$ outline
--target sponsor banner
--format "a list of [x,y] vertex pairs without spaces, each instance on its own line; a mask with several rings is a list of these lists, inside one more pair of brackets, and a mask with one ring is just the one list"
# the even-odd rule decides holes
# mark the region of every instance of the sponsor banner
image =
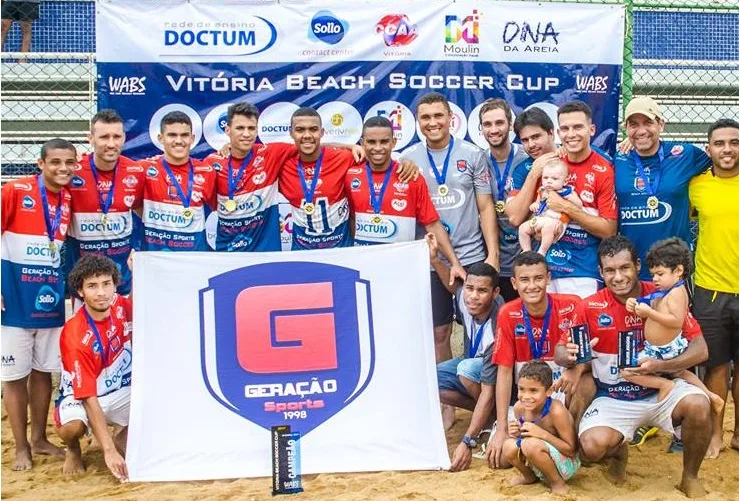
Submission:
[[[421,241],[394,245],[301,252],[299,262],[292,253],[235,253],[231,254],[179,253],[139,253],[134,265],[136,306],[133,387],[127,463],[132,481],[162,481],[267,476],[272,472],[270,429],[287,425],[300,435],[301,473],[436,469],[449,468],[449,459],[441,421],[432,336],[420,335],[432,331],[427,247]],[[381,262],[393,263],[392,267],[375,265]]]

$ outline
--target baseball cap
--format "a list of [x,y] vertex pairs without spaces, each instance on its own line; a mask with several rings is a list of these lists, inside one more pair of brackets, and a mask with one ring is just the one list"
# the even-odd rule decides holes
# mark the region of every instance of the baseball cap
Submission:
[[625,120],[628,120],[629,117],[635,114],[642,114],[653,120],[657,118],[664,120],[658,103],[650,97],[646,96],[640,96],[632,99],[627,106],[625,112]]

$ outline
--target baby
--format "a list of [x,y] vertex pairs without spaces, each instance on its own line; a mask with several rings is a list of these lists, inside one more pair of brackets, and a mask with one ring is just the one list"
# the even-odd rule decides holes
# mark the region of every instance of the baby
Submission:
[[520,370],[518,384],[518,400],[513,409],[516,420],[510,422],[508,426],[510,438],[503,444],[503,454],[507,461],[518,469],[522,475],[510,481],[512,485],[532,484],[540,480],[547,482],[553,494],[565,495],[569,491],[566,483],[580,467],[580,462],[576,455],[577,443],[577,434],[573,418],[565,406],[559,401],[552,398],[552,370],[545,361],[533,360],[525,364]]
[[[639,354],[640,361],[646,358],[669,360],[681,355],[687,348],[688,342],[682,333],[682,327],[688,312],[689,299],[684,279],[690,274],[691,262],[691,254],[686,244],[678,238],[670,238],[656,242],[646,255],[646,262],[658,291],[639,299],[629,298],[626,303],[627,310],[645,318],[644,327],[644,348]],[[628,369],[624,369],[621,376],[625,379],[639,385],[659,390],[658,401],[663,400],[675,385],[673,380],[654,375],[632,375]],[[673,375],[702,389],[708,396],[711,402],[712,412],[721,412],[724,402],[718,395],[709,391],[698,377],[687,369]]]
[[540,235],[541,244],[537,252],[545,256],[549,249],[565,231],[568,220],[567,216],[549,209],[547,205],[546,195],[548,191],[555,191],[565,199],[582,208],[582,202],[571,186],[565,186],[568,175],[568,169],[566,164],[558,159],[547,164],[543,167],[541,180],[542,184],[539,195],[536,201],[530,205],[530,209],[534,216],[529,220],[521,224],[519,228],[519,240],[522,251],[532,251],[532,236]]

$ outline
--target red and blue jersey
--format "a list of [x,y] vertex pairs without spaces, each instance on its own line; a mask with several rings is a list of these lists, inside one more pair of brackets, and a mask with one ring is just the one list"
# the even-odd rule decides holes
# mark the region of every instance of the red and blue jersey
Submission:
[[193,186],[189,208],[192,213],[188,216],[182,200],[174,183],[178,183],[183,194],[187,195],[190,172],[189,163],[180,165],[168,164],[175,178],[171,179],[160,160],[142,163],[145,169],[145,177],[142,221],[144,228],[143,250],[152,251],[208,251],[205,228],[205,205],[213,199],[215,193],[216,173],[212,165],[191,158],[193,169]]
[[58,194],[46,190],[50,220],[54,222],[58,209],[61,214],[52,245],[47,231],[42,200],[39,189],[39,176],[31,176],[9,182],[2,187],[2,272],[1,287],[5,310],[1,313],[2,325],[30,329],[61,327],[65,322],[64,280],[61,268],[60,250],[68,230],[71,216],[71,195],[65,187]]
[[[97,182],[90,165],[90,155],[85,155],[76,169],[75,175],[68,186],[71,196],[72,219],[65,249],[65,267],[68,274],[81,256],[88,254],[98,254],[106,256],[115,262],[121,273],[121,282],[118,286],[118,291],[122,294],[129,294],[131,286],[131,271],[128,267],[127,261],[132,247],[133,222],[132,209],[138,209],[142,204],[144,184],[144,167],[140,163],[125,157],[120,157],[114,170],[110,171],[97,170]],[[105,202],[112,196],[107,213],[104,218],[100,198]]]
[[[297,155],[297,149],[294,145],[285,143],[273,143],[268,145],[255,145],[248,156],[244,159],[231,158],[231,172],[232,194],[229,193],[229,158],[214,153],[205,158],[205,163],[211,164],[215,168],[217,179],[217,202],[218,222],[216,236],[216,251],[281,251],[278,192],[278,181],[279,173],[289,155]],[[235,206],[231,209],[230,195],[232,195]],[[244,160],[247,164],[242,167]]]
[[[643,319],[634,313],[627,311],[625,304],[617,299],[609,289],[605,288],[581,301],[578,306],[579,317],[588,327],[591,339],[598,338],[598,342],[593,348],[592,370],[599,396],[607,396],[618,399],[627,400],[641,399],[657,393],[656,389],[644,387],[627,381],[619,377],[618,356],[618,333],[624,331],[637,331],[638,349],[643,349]],[[683,325],[683,335],[690,341],[703,334],[696,320],[689,311]],[[651,282],[641,282],[641,297],[653,292],[657,289]]]
[[[347,173],[345,183],[355,221],[354,245],[365,245],[402,242],[415,240],[417,224],[425,226],[439,220],[439,215],[433,204],[425,179],[421,176],[406,183],[401,182],[397,173],[397,163],[393,161],[390,167],[391,171],[380,205],[380,211],[376,214],[372,204],[370,190],[374,190],[376,200],[378,200],[387,171],[373,172],[366,163],[350,168]],[[371,177],[373,183],[369,182],[368,173]]]
[[[348,170],[355,165],[351,150],[323,146],[321,168],[318,178],[314,179],[316,162],[304,162],[303,166],[307,185],[311,187],[313,182],[317,183],[312,201],[306,200],[298,169],[298,155],[289,158],[281,171],[279,179],[279,190],[289,202],[292,208],[293,239],[292,250],[304,250],[352,246],[349,228],[349,203],[346,192],[345,179]],[[312,203],[314,208],[311,214],[305,211],[306,202]]]

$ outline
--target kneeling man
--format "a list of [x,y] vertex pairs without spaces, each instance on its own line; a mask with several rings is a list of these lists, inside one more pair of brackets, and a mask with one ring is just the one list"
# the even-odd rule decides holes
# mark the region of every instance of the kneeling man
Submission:
[[[69,286],[84,300],[84,306],[66,322],[62,330],[60,344],[63,369],[59,397],[56,403],[55,417],[59,435],[65,443],[67,450],[63,470],[65,474],[79,473],[84,469],[79,439],[90,429],[102,447],[106,465],[117,479],[125,482],[128,477],[127,468],[122,455],[125,454],[129,413],[131,373],[131,302],[115,292],[121,274],[114,262],[105,256],[85,255],[75,266],[69,276]],[[123,427],[113,436],[108,430],[107,423]]]

